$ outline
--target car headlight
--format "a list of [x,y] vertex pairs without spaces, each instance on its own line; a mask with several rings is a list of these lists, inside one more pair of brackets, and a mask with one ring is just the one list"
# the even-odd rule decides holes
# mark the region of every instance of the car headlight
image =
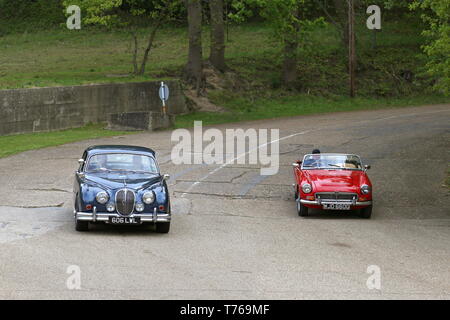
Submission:
[[153,191],[148,191],[143,194],[142,199],[145,204],[152,204],[155,200],[155,195]]
[[311,192],[312,190],[312,186],[308,183],[306,183],[302,185],[302,191],[307,194]]
[[372,191],[371,190],[370,186],[366,185],[362,185],[360,189],[362,194],[368,194]]
[[100,191],[96,196],[96,199],[99,204],[106,204],[108,202],[109,198],[109,197],[108,193],[104,191]]
[[107,204],[106,208],[108,212],[114,212],[115,210],[115,205],[112,203],[108,203],[110,204]]

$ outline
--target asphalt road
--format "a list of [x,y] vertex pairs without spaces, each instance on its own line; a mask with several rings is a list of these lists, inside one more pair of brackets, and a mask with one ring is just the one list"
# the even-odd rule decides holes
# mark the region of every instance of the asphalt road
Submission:
[[[450,299],[450,192],[443,185],[450,162],[450,105],[319,115],[217,126],[222,130],[229,128],[280,128],[280,172],[272,177],[260,176],[259,167],[252,165],[209,166],[205,165],[173,165],[170,160],[172,145],[169,131],[79,142],[58,147],[26,152],[0,160],[0,299],[39,298],[54,299],[97,298],[130,299],[309,299],[316,298],[397,299]],[[171,232],[165,236],[142,228],[96,227],[88,233],[76,233],[72,217],[72,189],[74,172],[83,149],[94,144],[132,144],[152,147],[158,151],[162,172],[171,174],[170,189],[172,194],[173,220]],[[369,175],[374,185],[375,206],[372,220],[365,220],[349,213],[314,213],[308,218],[297,217],[292,189],[292,161],[318,147],[324,152],[340,152],[360,154],[364,162],[372,165]],[[71,290],[66,286],[68,266],[78,266],[81,273],[81,290]],[[372,265],[378,266],[381,273],[381,289],[369,289],[366,284],[369,276],[366,269]]]

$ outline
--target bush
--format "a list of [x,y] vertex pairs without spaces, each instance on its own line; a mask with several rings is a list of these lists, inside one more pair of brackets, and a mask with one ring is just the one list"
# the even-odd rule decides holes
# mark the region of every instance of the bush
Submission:
[[65,22],[64,10],[62,4],[62,0],[16,0],[12,1],[8,0],[0,0],[0,35],[3,34],[17,32],[30,32],[36,29],[49,29]]

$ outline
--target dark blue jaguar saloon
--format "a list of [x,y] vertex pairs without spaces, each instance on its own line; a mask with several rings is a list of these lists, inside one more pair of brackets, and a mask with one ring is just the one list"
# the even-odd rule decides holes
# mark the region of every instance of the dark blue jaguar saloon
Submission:
[[131,146],[95,146],[86,149],[82,157],[79,161],[79,167],[76,173],[74,188],[74,212],[77,231],[89,231],[89,224],[96,223],[104,223],[114,225],[133,225],[152,224],[156,226],[156,233],[168,233],[170,229],[171,216],[170,199],[166,181],[170,177],[166,175],[161,175],[154,151],[148,148]]

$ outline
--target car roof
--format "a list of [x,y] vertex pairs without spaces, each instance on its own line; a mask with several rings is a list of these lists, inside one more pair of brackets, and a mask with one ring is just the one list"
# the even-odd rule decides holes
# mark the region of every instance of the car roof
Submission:
[[92,146],[86,149],[85,152],[89,155],[95,154],[116,153],[120,153],[141,154],[146,154],[146,155],[150,154],[155,157],[155,151],[149,148],[139,146],[121,145],[99,145],[97,146]]

